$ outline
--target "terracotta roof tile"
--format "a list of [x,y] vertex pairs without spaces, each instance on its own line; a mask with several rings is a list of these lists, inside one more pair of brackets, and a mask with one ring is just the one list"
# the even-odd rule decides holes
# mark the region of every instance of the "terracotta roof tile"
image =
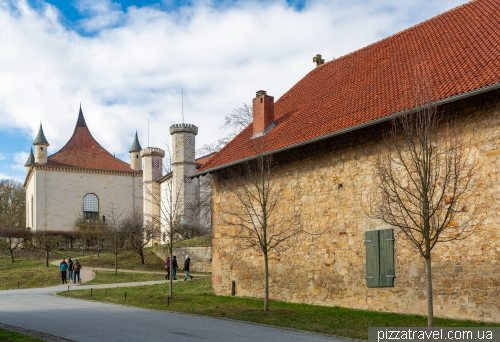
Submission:
[[[371,121],[415,106],[415,100],[407,97],[414,93],[414,85],[419,82],[415,73],[416,69],[424,70],[432,79],[433,95],[436,101],[500,82],[500,0],[477,0],[465,4],[373,44],[325,64],[313,70],[295,85],[275,103],[275,127],[266,134],[266,151],[271,151]],[[252,156],[254,152],[249,143],[254,130],[251,124],[200,168],[201,172]]]
[[71,138],[62,149],[49,157],[46,165],[59,166],[65,166],[92,169],[112,170],[117,171],[134,171],[128,164],[113,156],[102,147],[92,136],[85,122],[82,111],[80,110],[77,125]]

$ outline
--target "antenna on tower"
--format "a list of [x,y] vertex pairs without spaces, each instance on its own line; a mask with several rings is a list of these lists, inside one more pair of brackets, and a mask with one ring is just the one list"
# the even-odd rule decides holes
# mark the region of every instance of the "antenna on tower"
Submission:
[[181,88],[181,104],[182,118],[182,122],[184,125],[184,121],[183,106],[183,88]]
[[149,142],[149,116],[148,119],[148,147],[150,147]]

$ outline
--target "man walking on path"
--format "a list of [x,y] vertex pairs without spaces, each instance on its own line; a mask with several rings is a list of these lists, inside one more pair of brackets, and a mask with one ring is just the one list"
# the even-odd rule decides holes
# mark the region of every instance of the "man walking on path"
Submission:
[[178,266],[177,260],[175,255],[173,256],[172,265],[172,274],[173,280],[177,280],[176,277],[176,273]]
[[60,264],[60,268],[62,279],[62,283],[65,284],[67,283],[67,271],[68,265],[65,260],[65,258],[63,258],[61,263]]
[[[74,283],[79,283],[81,282],[80,275],[80,271],[82,267],[78,260],[79,259],[75,259],[75,263],[73,264],[74,276]],[[77,280],[78,277],[78,282]]]
[[69,257],[68,260],[68,276],[67,281],[73,281],[73,263],[71,259],[71,257]]
[[165,278],[168,280],[169,280],[170,272],[170,257],[167,257],[165,267],[167,274]]
[[185,280],[184,280],[185,282],[188,278],[188,276],[191,277],[191,280],[194,278],[188,273],[190,264],[190,260],[191,260],[187,254],[186,257],[184,264],[184,269],[186,276]]

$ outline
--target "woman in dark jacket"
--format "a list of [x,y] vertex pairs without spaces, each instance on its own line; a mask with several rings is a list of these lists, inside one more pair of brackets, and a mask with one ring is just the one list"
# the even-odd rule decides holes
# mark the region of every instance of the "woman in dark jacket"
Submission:
[[184,264],[184,270],[186,275],[185,282],[188,278],[188,276],[191,277],[192,280],[194,278],[188,273],[190,264],[190,260],[191,260],[187,254],[186,257]]
[[176,277],[176,272],[178,268],[178,265],[177,260],[175,255],[173,256],[172,265],[172,274],[173,280],[177,280]]

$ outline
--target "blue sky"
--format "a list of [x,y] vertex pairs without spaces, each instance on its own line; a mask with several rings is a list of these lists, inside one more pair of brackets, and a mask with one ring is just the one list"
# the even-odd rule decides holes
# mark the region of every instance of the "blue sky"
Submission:
[[315,67],[311,58],[320,52],[326,60],[347,54],[466,2],[462,0],[332,0],[288,1],[280,0],[258,1],[172,1],[48,0],[0,0],[0,178],[12,178],[23,181],[25,176],[24,164],[41,121],[50,146],[49,154],[57,152],[69,139],[76,123],[80,101],[90,130],[99,143],[110,152],[127,161],[129,148],[137,129],[142,147],[147,145],[147,120],[150,120],[150,145],[164,148],[169,140],[168,126],[181,121],[181,88],[184,88],[184,106],[186,122],[198,125],[197,147],[208,143],[225,134],[220,128],[225,115],[245,102],[249,104],[257,89],[265,89],[277,99]]

